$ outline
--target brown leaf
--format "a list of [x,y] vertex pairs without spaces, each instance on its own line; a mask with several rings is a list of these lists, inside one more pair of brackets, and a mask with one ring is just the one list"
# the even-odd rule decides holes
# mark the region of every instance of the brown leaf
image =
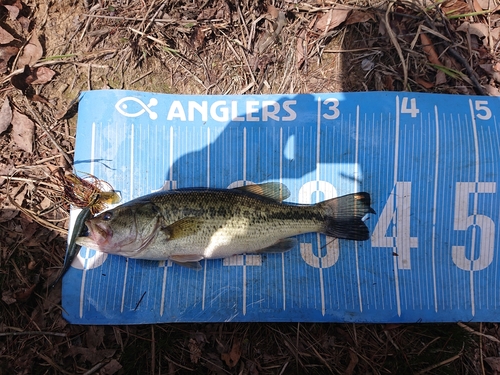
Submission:
[[446,1],[446,2],[442,4],[442,8],[445,15],[456,15],[466,13],[468,13],[472,11],[471,7],[465,2],[460,0],[458,1]]
[[16,300],[13,296],[13,293],[10,291],[6,291],[2,292],[2,301],[8,305],[10,305],[16,302]]
[[296,54],[296,62],[297,68],[300,68],[304,62],[306,58],[306,52],[308,37],[305,29],[302,29],[299,33],[297,37]]
[[12,46],[0,46],[0,73],[6,73],[8,69],[8,64],[10,59],[17,55],[19,48]]
[[267,7],[267,11],[271,17],[273,19],[277,19],[279,15],[279,9],[277,8],[273,5],[269,4]]
[[4,5],[4,7],[8,10],[10,19],[12,21],[16,20],[17,16],[18,17],[20,10],[20,8],[14,5]]
[[15,39],[14,36],[4,29],[5,28],[0,27],[0,44],[7,44],[14,40]]
[[434,87],[434,83],[427,81],[421,78],[417,78],[416,80],[417,84],[421,85],[422,86],[427,89],[430,89]]
[[483,9],[480,4],[477,0],[472,0],[472,5],[474,9],[475,12],[479,12],[483,10]]
[[205,44],[205,33],[202,28],[203,27],[196,26],[192,28],[192,32],[190,37],[193,47],[197,50],[201,49]]
[[338,6],[335,9],[331,9],[320,17],[315,26],[316,29],[320,31],[325,33],[334,28],[338,26],[345,21],[350,12],[350,9],[345,8]]
[[16,301],[21,302],[26,302],[32,294],[36,286],[36,284],[33,284],[31,287],[27,288],[21,288],[15,291],[14,294]]
[[202,355],[202,351],[200,347],[195,339],[191,338],[188,343],[188,346],[190,354],[190,358],[191,362],[197,364]]
[[22,54],[18,60],[17,67],[23,67],[26,65],[33,66],[43,55],[43,49],[41,44],[37,33],[33,33],[28,43],[24,47]]
[[348,17],[345,23],[347,25],[366,22],[370,20],[375,20],[375,16],[372,13],[358,10],[354,10]]
[[435,81],[435,85],[437,86],[448,83],[447,82],[447,76],[443,71],[439,70],[438,70],[436,74]]
[[111,361],[102,368],[99,372],[100,375],[113,375],[122,369],[122,365],[115,359],[111,359]]
[[10,209],[6,209],[4,205],[4,203],[0,203],[0,223],[7,222],[17,216],[19,212],[14,206],[9,204]]
[[424,52],[427,56],[429,61],[433,64],[442,66],[442,64],[439,59],[438,55],[430,39],[425,33],[421,33],[420,38]]
[[50,82],[56,73],[56,72],[49,68],[45,67],[41,67],[33,69],[33,71],[34,80],[30,83],[35,84],[44,84]]
[[221,356],[222,360],[226,363],[228,367],[233,368],[238,362],[241,356],[241,344],[239,340],[235,340],[232,347],[231,351],[228,353],[222,353]]
[[29,30],[31,23],[31,22],[27,17],[21,16],[17,19],[17,21],[21,26],[22,30],[27,33]]
[[479,22],[475,23],[463,22],[457,29],[457,31],[467,32],[473,35],[475,35],[479,38],[482,39],[488,36],[489,34],[489,30],[488,25]]
[[5,99],[0,110],[0,134],[4,132],[8,128],[11,123],[12,119],[12,111],[8,98],[5,98]]
[[198,16],[197,19],[198,21],[203,20],[210,20],[214,18],[216,14],[217,10],[217,8],[205,8],[207,9],[202,10]]
[[13,127],[12,130],[12,138],[18,147],[28,153],[32,153],[33,149],[34,127],[33,121],[23,114],[20,113],[14,109],[13,113],[12,122]]
[[491,368],[492,370],[496,372],[500,372],[500,358],[498,357],[487,357],[483,359]]
[[493,96],[500,96],[500,91],[495,87],[490,84],[487,84],[485,87],[487,94]]

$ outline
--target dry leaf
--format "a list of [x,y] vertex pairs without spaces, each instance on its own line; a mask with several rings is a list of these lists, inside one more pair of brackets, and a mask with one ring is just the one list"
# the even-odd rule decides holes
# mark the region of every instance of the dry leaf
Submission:
[[462,14],[471,12],[471,8],[470,7],[466,2],[462,1],[450,1],[442,4],[442,9],[446,16]]
[[2,5],[8,10],[10,19],[12,21],[16,20],[19,14],[20,10],[20,8],[14,5]]
[[38,67],[40,68],[36,68],[32,71],[34,76],[34,80],[30,83],[35,84],[44,84],[50,82],[56,73],[56,72],[49,68],[45,67]]
[[487,94],[493,96],[500,96],[500,91],[495,87],[490,84],[487,84],[485,87]]
[[8,69],[8,64],[10,59],[17,55],[19,48],[12,46],[0,46],[0,73],[6,73]]
[[302,29],[299,33],[297,37],[296,54],[296,60],[297,68],[300,68],[304,62],[306,58],[307,40],[307,34],[305,29]]
[[43,49],[41,44],[37,33],[33,33],[28,43],[24,47],[22,54],[18,60],[17,65],[18,68],[23,67],[27,65],[31,66],[35,64],[43,55]]
[[16,300],[13,296],[13,293],[10,291],[4,291],[2,294],[2,301],[8,305],[10,305],[16,302]]
[[190,358],[191,362],[197,364],[200,359],[202,355],[202,351],[200,347],[195,339],[191,338],[188,343],[188,346],[190,354]]
[[6,197],[5,199],[1,200],[0,198],[0,223],[6,222],[12,219],[18,215],[19,211]]
[[483,10],[483,9],[480,4],[477,0],[472,0],[472,5],[474,9],[475,12],[479,12]]
[[8,128],[11,123],[12,119],[12,111],[8,98],[5,98],[5,99],[0,110],[0,134],[4,132]]
[[205,20],[212,20],[215,16],[217,12],[217,8],[206,8],[201,11],[197,18],[198,21]]
[[273,20],[278,18],[279,14],[279,9],[274,6],[270,4],[267,8],[267,11]]
[[473,35],[475,35],[480,38],[485,38],[488,34],[489,33],[489,29],[487,25],[483,23],[475,23],[463,22],[457,29],[457,31],[468,32]]
[[437,86],[448,83],[447,82],[447,76],[444,71],[440,70],[438,70],[436,74],[435,81],[435,85]]
[[491,64],[479,64],[480,67],[491,77],[496,81],[494,82],[500,83],[500,73],[496,68],[496,66],[494,66]]
[[122,369],[122,365],[115,359],[111,359],[111,361],[102,368],[99,372],[100,375],[113,375]]
[[34,129],[34,125],[33,121],[23,114],[20,113],[14,109],[12,119],[12,138],[16,145],[21,149],[29,153],[32,153],[33,147]]
[[375,16],[371,13],[358,10],[354,10],[348,17],[345,23],[347,25],[366,22],[370,20],[375,20]]
[[434,83],[427,81],[421,78],[417,78],[416,80],[417,84],[421,85],[422,86],[427,89],[430,89],[434,87]]
[[14,40],[15,39],[14,36],[4,29],[5,28],[0,27],[0,44],[7,44]]
[[233,368],[238,362],[241,356],[241,345],[239,341],[235,340],[232,347],[231,351],[228,353],[222,353],[221,356],[222,360],[226,363],[228,367]]
[[439,59],[438,55],[430,39],[425,33],[421,33],[420,38],[424,52],[427,56],[429,61],[433,64],[442,66],[442,64]]
[[483,359],[491,368],[492,370],[496,372],[500,372],[500,358],[498,357],[487,357]]
[[350,9],[345,8],[337,6],[337,8],[331,9],[327,12],[321,16],[317,22],[315,28],[320,31],[325,33],[334,28],[338,26],[345,21],[350,12]]

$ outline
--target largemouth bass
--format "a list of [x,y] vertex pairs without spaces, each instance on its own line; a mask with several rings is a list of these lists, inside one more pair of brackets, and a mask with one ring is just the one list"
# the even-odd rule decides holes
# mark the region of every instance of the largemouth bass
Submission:
[[75,242],[88,248],[132,258],[155,260],[170,260],[178,264],[194,268],[200,268],[199,261],[203,259],[222,258],[244,253],[284,252],[297,246],[297,239],[288,237],[311,232],[318,232],[341,239],[363,241],[369,239],[369,231],[364,222],[366,214],[375,213],[370,206],[370,194],[363,192],[351,194],[310,205],[298,205],[281,202],[291,194],[284,185],[279,183],[267,183],[258,185],[249,185],[232,189],[191,188],[159,192],[143,196],[104,212],[85,222],[88,229],[87,236],[78,237]]

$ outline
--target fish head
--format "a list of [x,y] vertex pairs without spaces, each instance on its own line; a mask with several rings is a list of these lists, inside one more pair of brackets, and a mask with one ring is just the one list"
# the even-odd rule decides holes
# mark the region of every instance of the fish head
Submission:
[[151,203],[141,203],[143,204],[125,205],[120,206],[104,212],[85,222],[88,230],[86,236],[78,237],[76,241],[79,245],[111,254],[116,254],[128,257],[133,257],[138,255],[151,241],[156,235],[160,220],[160,216],[158,212]]

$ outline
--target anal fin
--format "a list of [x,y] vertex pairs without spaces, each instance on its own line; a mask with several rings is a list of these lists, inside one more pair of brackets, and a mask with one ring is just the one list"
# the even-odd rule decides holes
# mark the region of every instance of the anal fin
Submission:
[[183,254],[179,254],[177,255],[173,255],[169,257],[169,260],[178,265],[184,267],[196,270],[201,270],[202,268],[199,262],[200,261],[205,258],[204,257],[200,255],[190,254],[185,255]]
[[298,240],[295,238],[286,238],[280,240],[274,244],[268,247],[258,250],[257,253],[281,253],[286,252],[292,249],[298,245]]

